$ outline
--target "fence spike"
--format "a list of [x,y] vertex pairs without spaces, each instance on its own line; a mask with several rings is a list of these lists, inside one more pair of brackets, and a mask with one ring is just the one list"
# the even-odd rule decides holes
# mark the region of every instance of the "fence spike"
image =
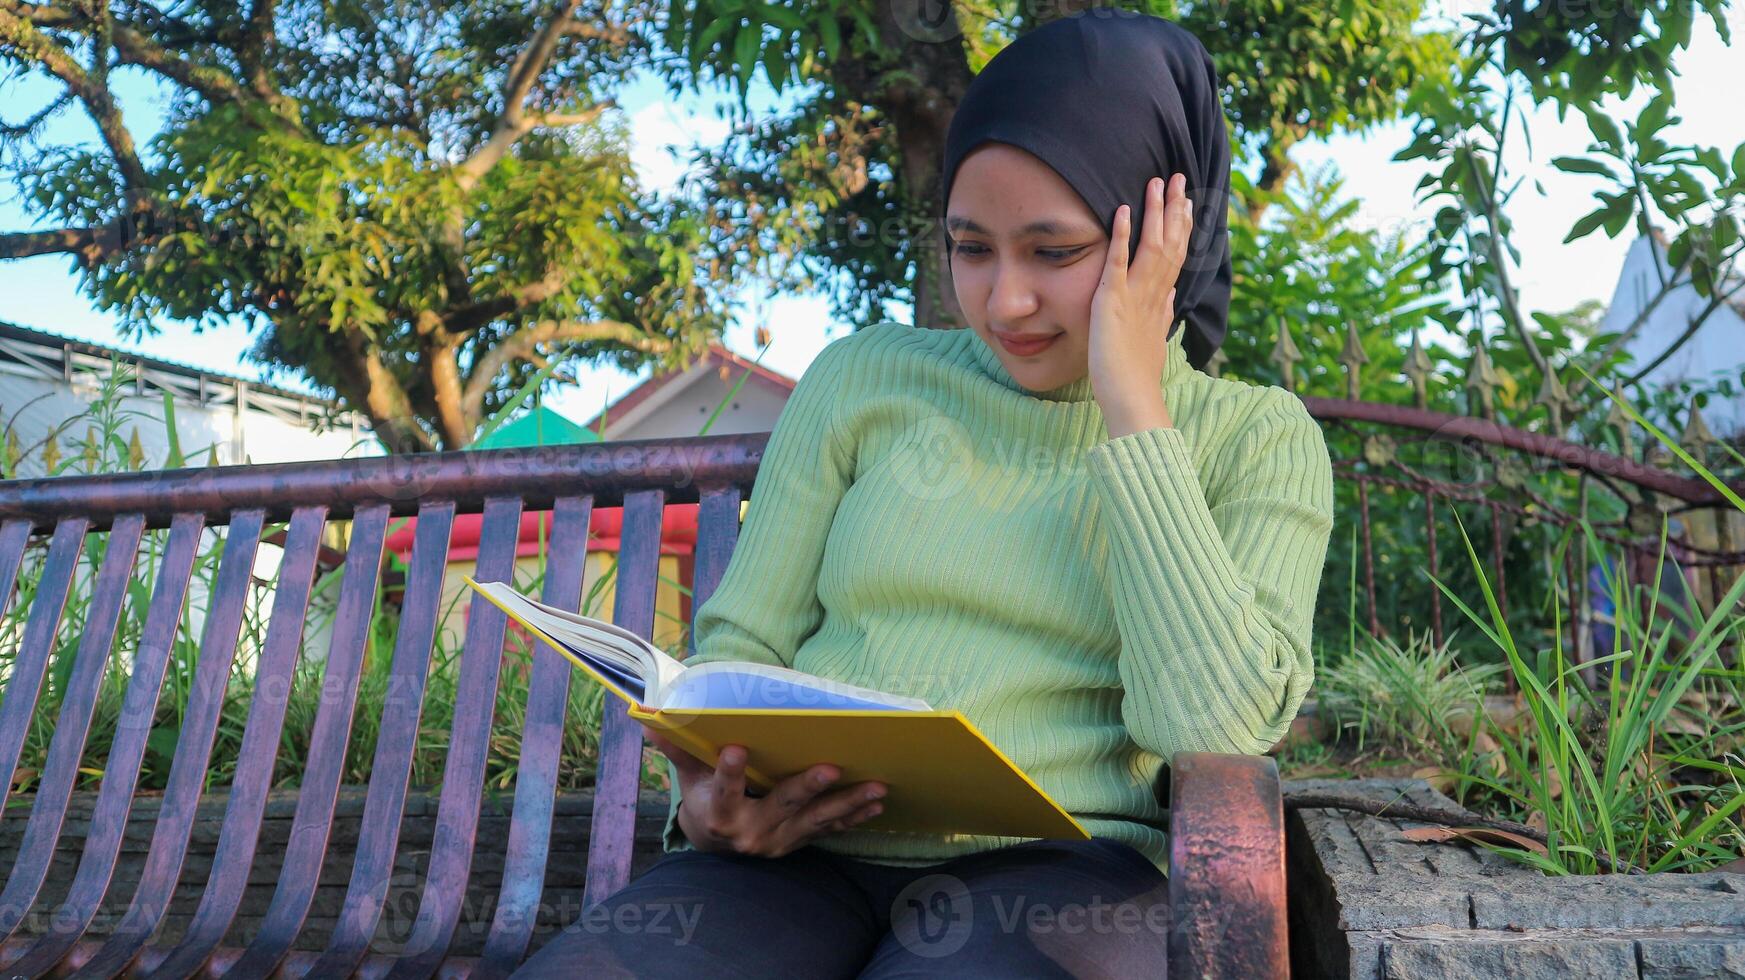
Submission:
[[1414,326],[1411,332],[1412,342],[1402,371],[1412,382],[1416,407],[1423,409],[1428,409],[1427,380],[1433,366],[1422,346],[1419,329]]
[[1345,368],[1347,376],[1347,397],[1354,401],[1359,399],[1360,373],[1362,366],[1370,362],[1370,358],[1364,350],[1357,333],[1354,321],[1348,321],[1344,347],[1338,359]]
[[1302,355],[1292,340],[1288,323],[1283,315],[1277,317],[1278,327],[1277,340],[1270,359],[1279,367],[1283,386],[1287,390],[1295,392],[1294,364],[1302,359]]
[[1548,363],[1536,401],[1548,409],[1553,435],[1561,435],[1565,428],[1565,413],[1574,408],[1565,388],[1561,383],[1554,368]]
[[1488,420],[1495,420],[1495,390],[1501,381],[1490,360],[1480,337],[1473,347],[1473,354],[1468,376],[1463,386],[1476,398],[1477,406],[1469,406],[1469,411],[1474,411]]
[[1699,409],[1693,405],[1689,414],[1686,425],[1680,437],[1680,445],[1701,461],[1706,458],[1708,448],[1718,441],[1705,422]]

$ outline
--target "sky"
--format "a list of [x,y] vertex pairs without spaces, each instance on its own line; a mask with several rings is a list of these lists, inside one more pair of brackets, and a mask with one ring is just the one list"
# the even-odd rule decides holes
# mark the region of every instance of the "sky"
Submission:
[[[1632,233],[1610,240],[1601,231],[1567,246],[1561,241],[1572,224],[1596,205],[1592,196],[1599,179],[1557,172],[1548,161],[1561,155],[1583,155],[1591,137],[1579,113],[1560,121],[1549,108],[1528,113],[1533,150],[1513,139],[1509,167],[1544,183],[1543,195],[1528,180],[1508,207],[1523,262],[1515,277],[1526,311],[1563,311],[1587,299],[1609,301]],[[184,323],[163,322],[157,335],[136,341],[118,337],[113,316],[97,310],[81,295],[77,276],[64,256],[0,262],[0,320],[211,370],[257,380],[261,370],[245,358],[250,339],[241,327],[225,326],[197,333]],[[1389,230],[1426,225],[1438,205],[1417,203],[1415,187],[1426,170],[1420,161],[1397,163],[1389,159],[1410,142],[1410,125],[1397,123],[1296,147],[1292,154],[1306,170],[1331,165],[1345,178],[1345,193],[1362,201],[1356,220],[1363,226]],[[683,173],[684,150],[693,141],[713,146],[725,136],[728,124],[715,110],[727,97],[719,94],[672,99],[660,81],[647,77],[625,90],[617,100],[630,121],[633,162],[645,189],[671,189]],[[1726,154],[1745,141],[1745,114],[1738,111],[1740,51],[1722,44],[1711,22],[1699,20],[1692,45],[1676,59],[1675,112],[1683,121],[1668,131],[1667,139],[1720,146]],[[748,359],[760,355],[753,338],[757,325],[767,325],[773,339],[760,363],[796,378],[827,343],[850,332],[850,325],[833,321],[822,296],[751,294],[723,343]],[[648,375],[587,366],[578,372],[578,384],[547,394],[546,404],[583,423]],[[117,85],[125,120],[141,144],[162,125],[162,92],[141,76]],[[5,118],[12,120],[51,91],[45,83],[8,83]],[[7,187],[0,187],[0,231],[33,227]],[[57,122],[58,135],[95,138],[85,117],[69,112]],[[1635,119],[1643,98],[1604,107],[1618,120]],[[1737,7],[1727,15],[1735,38],[1745,37],[1745,15]],[[779,103],[766,86],[752,97],[753,108],[766,109]],[[1455,12],[1480,7],[1474,0],[1448,0]],[[279,374],[274,383],[300,389],[297,379]],[[908,319],[909,309],[895,306],[887,312],[895,319]]]

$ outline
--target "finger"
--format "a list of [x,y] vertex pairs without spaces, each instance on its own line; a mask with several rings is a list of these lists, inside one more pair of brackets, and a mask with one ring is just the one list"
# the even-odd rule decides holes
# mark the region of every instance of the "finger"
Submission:
[[730,807],[740,804],[745,794],[745,780],[744,769],[747,751],[742,745],[726,745],[720,751],[714,775],[715,807]]
[[864,809],[874,806],[882,806],[881,802],[887,790],[884,785],[875,781],[869,781],[820,795],[803,809],[792,817],[790,822],[795,823],[801,833],[815,833],[833,823],[847,819]]
[[[1162,178],[1155,177],[1148,181],[1146,191],[1145,214],[1143,220],[1142,242],[1141,251],[1147,250],[1147,246],[1160,249],[1164,246],[1169,217],[1168,202],[1165,197],[1166,183]],[[1172,187],[1174,182],[1172,178],[1168,185]]]
[[1165,249],[1173,265],[1179,267],[1187,252],[1193,226],[1193,202],[1186,196],[1185,177],[1178,175],[1171,194],[1165,233],[1167,241]]
[[768,796],[769,807],[766,811],[770,825],[778,825],[800,811],[840,776],[840,770],[833,766],[825,764],[815,766],[784,779]]
[[881,813],[883,809],[882,804],[874,803],[866,806],[845,817],[833,821],[825,828],[831,832],[844,832]]
[[1124,204],[1118,208],[1112,229],[1108,255],[1106,256],[1104,283],[1121,283],[1125,281],[1128,262],[1130,227],[1130,208]]

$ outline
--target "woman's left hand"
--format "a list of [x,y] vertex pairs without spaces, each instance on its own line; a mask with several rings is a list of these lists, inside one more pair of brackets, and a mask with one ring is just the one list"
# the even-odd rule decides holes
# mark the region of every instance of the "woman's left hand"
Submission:
[[1102,408],[1111,438],[1172,423],[1164,403],[1161,382],[1167,359],[1168,332],[1173,323],[1175,286],[1186,255],[1193,222],[1191,204],[1186,195],[1184,174],[1175,174],[1166,184],[1160,177],[1148,182],[1144,226],[1130,269],[1128,261],[1131,209],[1122,204],[1115,218],[1101,283],[1092,300],[1087,362],[1094,396]]

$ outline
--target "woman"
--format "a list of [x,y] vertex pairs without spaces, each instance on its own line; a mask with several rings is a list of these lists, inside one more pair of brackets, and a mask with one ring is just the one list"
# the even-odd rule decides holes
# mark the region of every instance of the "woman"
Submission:
[[772,433],[736,552],[716,593],[697,612],[698,659],[750,660],[785,666],[958,709],[1094,834],[1081,842],[877,832],[880,785],[831,786],[839,773],[822,762],[757,798],[745,793],[742,748],[728,745],[710,768],[650,732],[671,763],[676,786],[663,859],[544,947],[518,975],[661,976],[697,970],[749,977],[1152,975],[1162,971],[1168,939],[1166,824],[1152,794],[1157,771],[1178,750],[1262,753],[1285,733],[1312,678],[1310,623],[1332,519],[1331,466],[1317,425],[1287,391],[1213,379],[1198,371],[1223,338],[1229,296],[1228,139],[1208,53],[1187,31],[1161,19],[1103,13],[1058,20],[1007,46],[975,79],[950,126],[943,181],[954,287],[970,330],[934,330],[884,322],[829,344],[803,376]]

